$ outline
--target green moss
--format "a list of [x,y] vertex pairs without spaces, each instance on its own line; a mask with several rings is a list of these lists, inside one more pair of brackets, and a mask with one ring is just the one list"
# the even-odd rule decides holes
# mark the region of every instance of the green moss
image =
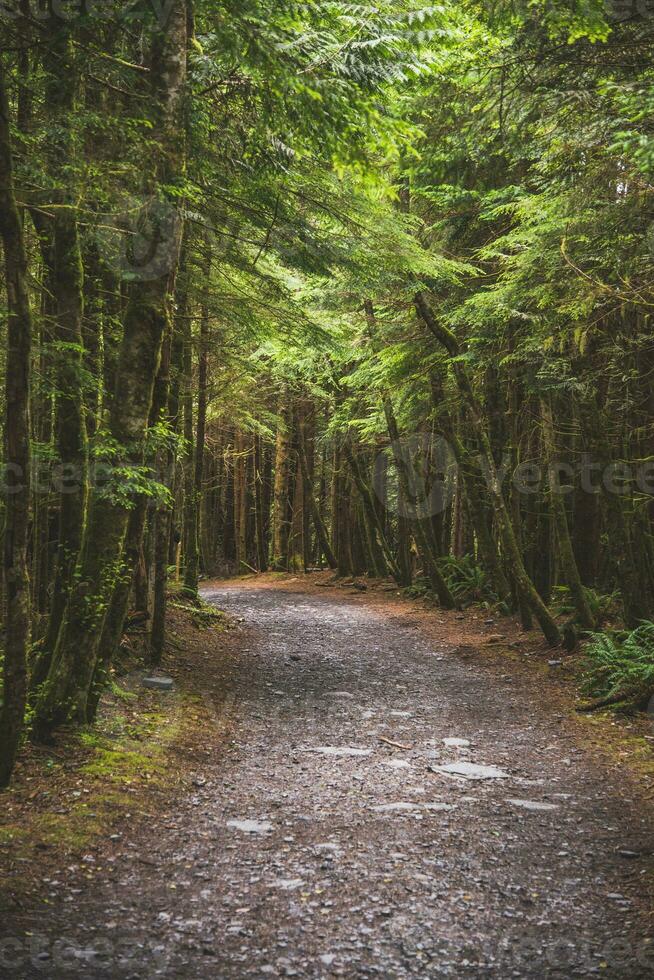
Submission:
[[80,771],[85,774],[121,783],[135,781],[150,777],[160,769],[155,759],[137,751],[123,750],[98,749],[92,761],[83,766]]
[[0,847],[14,847],[22,842],[25,838],[27,834],[26,828],[13,824],[0,826]]
[[228,621],[226,613],[218,609],[214,606],[200,600],[192,606],[187,605],[180,602],[171,602],[171,606],[188,614],[196,628],[203,630],[212,629],[224,629],[228,627]]
[[[87,757],[76,772],[85,779],[81,784],[76,782],[59,802],[66,804],[66,812],[56,813],[34,809],[21,818],[21,824],[12,823],[0,826],[0,847],[11,849],[12,857],[34,860],[34,850],[44,847],[60,853],[75,853],[86,849],[93,840],[106,834],[123,812],[134,805],[133,786],[163,785],[166,775],[165,762],[168,748],[180,734],[189,703],[185,699],[166,710],[149,710],[130,722],[122,715],[113,715],[103,721],[100,729],[84,729],[75,736]],[[43,770],[51,769],[52,759],[43,759]],[[10,886],[15,893],[17,885],[14,879]]]
[[138,700],[138,696],[136,693],[128,691],[122,688],[114,681],[112,681],[110,687],[111,694],[119,700],[128,703]]

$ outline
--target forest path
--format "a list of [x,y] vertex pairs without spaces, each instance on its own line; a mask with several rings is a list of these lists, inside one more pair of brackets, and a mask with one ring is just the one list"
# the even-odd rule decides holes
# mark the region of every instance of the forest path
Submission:
[[[58,909],[84,938],[82,973],[85,977],[261,978],[270,976],[566,978],[593,975],[634,979],[654,975],[654,956],[641,903],[652,860],[643,854],[652,844],[641,803],[624,797],[626,786],[573,737],[574,723],[542,704],[523,682],[509,683],[436,644],[408,604],[318,590],[286,589],[268,582],[209,583],[203,596],[239,620],[243,646],[218,683],[228,694],[215,713],[215,739],[230,735],[218,761],[203,770],[194,796],[183,800],[173,817],[139,835],[139,851],[129,850],[129,830],[106,871],[97,870],[87,890]],[[437,767],[463,763],[498,768],[501,778],[471,779],[441,771]],[[69,966],[50,963],[26,976],[72,976]],[[206,676],[205,697],[213,701],[218,679]],[[111,970],[100,964],[102,949],[109,949]],[[470,775],[497,776],[495,770],[470,770]],[[115,949],[131,949],[123,962]]]

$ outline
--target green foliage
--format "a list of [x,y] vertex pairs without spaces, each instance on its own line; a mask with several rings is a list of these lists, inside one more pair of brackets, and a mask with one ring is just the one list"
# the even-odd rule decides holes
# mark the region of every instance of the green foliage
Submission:
[[[619,593],[604,594],[593,588],[584,587],[584,594],[594,620],[598,624],[617,618],[621,610]],[[566,585],[558,584],[553,589],[553,605],[559,615],[575,615],[576,609],[570,595],[569,589]]]
[[654,691],[654,622],[644,622],[632,632],[609,632],[592,634],[585,652],[587,663],[583,688],[586,693],[600,698],[619,699],[632,703]]
[[486,572],[476,563],[473,556],[469,555],[458,558],[450,555],[440,559],[439,563],[445,579],[452,594],[458,603],[465,605],[476,603],[493,604],[497,601],[497,597],[490,586]]

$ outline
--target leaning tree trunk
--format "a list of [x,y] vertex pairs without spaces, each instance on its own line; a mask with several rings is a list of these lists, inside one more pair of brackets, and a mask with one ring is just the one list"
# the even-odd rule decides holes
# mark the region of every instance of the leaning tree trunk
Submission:
[[458,359],[462,352],[459,342],[451,331],[436,320],[424,295],[419,292],[415,298],[415,304],[419,315],[430,331],[451,357],[454,376],[470,421],[476,433],[486,473],[489,492],[502,542],[504,556],[509,566],[520,598],[529,608],[538,622],[545,637],[552,647],[560,645],[562,638],[558,625],[527,575],[513,527],[506,505],[483,414],[473,390],[466,364]]
[[[108,607],[122,569],[122,549],[131,510],[118,494],[109,495],[93,493],[73,590],[67,606],[51,667],[36,704],[34,734],[41,739],[69,718],[82,723],[87,720],[89,693],[96,666],[99,642]],[[122,462],[129,467],[142,465],[144,441],[163,339],[170,314],[170,285],[179,257],[179,226],[174,222],[169,243],[167,274],[134,284],[129,300],[119,354],[115,393],[110,416],[110,434],[124,454]],[[151,75],[159,152],[155,170],[159,187],[168,185],[184,171],[184,149],[182,111],[186,74],[187,16],[185,0],[175,0],[165,26],[155,32]]]
[[0,235],[4,250],[8,315],[5,398],[6,402],[5,433],[6,490],[3,568],[6,599],[5,644],[3,672],[3,702],[0,711],[0,786],[6,786],[11,778],[23,728],[26,696],[27,667],[26,663],[30,632],[30,601],[27,550],[30,492],[29,386],[32,322],[27,280],[27,261],[21,219],[14,192],[9,112],[3,63],[0,59]]

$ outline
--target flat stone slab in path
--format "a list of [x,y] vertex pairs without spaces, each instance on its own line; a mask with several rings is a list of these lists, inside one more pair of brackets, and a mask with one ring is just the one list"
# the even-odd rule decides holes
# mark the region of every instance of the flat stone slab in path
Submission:
[[536,801],[520,799],[508,799],[505,801],[515,807],[529,811],[540,812],[554,811],[560,808],[556,805],[542,801]]
[[445,775],[465,778],[472,780],[503,779],[508,778],[510,774],[495,766],[475,764],[475,763],[463,761],[436,766],[435,770]]
[[165,691],[172,691],[174,688],[174,682],[172,678],[168,677],[148,676],[150,677],[144,677],[142,683],[144,687],[156,690]]
[[234,819],[227,821],[227,826],[245,833],[256,834],[263,834],[272,830],[272,823],[265,821],[257,821],[250,819],[239,820]]

